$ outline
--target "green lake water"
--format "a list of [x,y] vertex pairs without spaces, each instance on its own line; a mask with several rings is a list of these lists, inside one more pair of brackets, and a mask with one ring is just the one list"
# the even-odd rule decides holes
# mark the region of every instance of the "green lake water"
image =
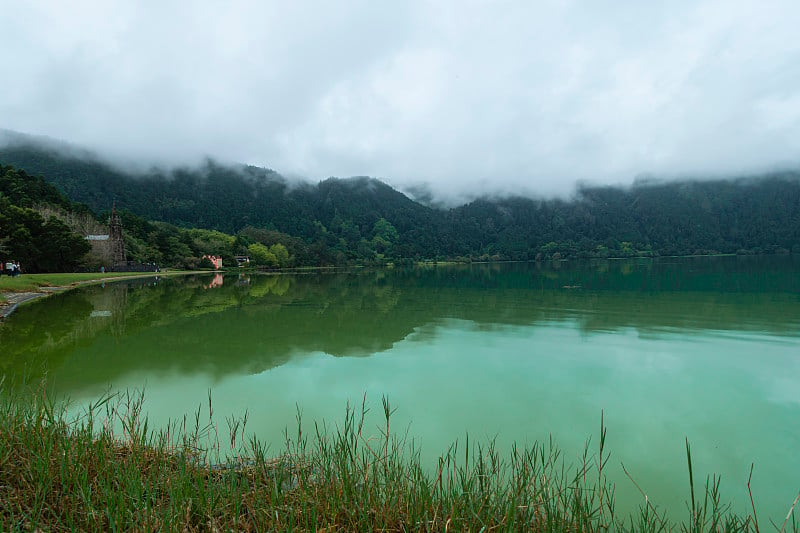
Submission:
[[0,328],[0,371],[10,383],[40,379],[43,367],[53,388],[82,406],[109,390],[146,389],[146,412],[156,426],[195,412],[211,391],[215,416],[224,433],[224,416],[249,414],[248,430],[280,452],[285,427],[294,432],[297,406],[310,430],[313,421],[341,422],[347,402],[360,405],[364,394],[377,422],[383,394],[398,408],[392,426],[408,433],[431,466],[453,441],[496,439],[501,447],[553,437],[568,458],[578,458],[588,437],[597,441],[602,410],[612,457],[608,467],[622,508],[636,506],[643,500],[619,467],[622,461],[654,503],[667,507],[673,516],[682,516],[689,493],[684,438],[691,442],[696,481],[713,472],[722,476],[722,496],[743,512],[749,511],[746,483],[751,463],[755,463],[752,485],[759,511],[781,523],[800,488],[800,258],[796,256],[668,259],[546,264],[501,264],[286,275],[227,274],[139,280],[83,288],[20,307]]

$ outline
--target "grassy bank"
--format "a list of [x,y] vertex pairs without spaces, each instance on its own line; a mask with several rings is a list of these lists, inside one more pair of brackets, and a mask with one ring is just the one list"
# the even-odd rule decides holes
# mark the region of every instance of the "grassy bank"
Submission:
[[[668,520],[663,512],[644,500],[638,513],[621,517],[615,510],[614,489],[602,472],[610,456],[605,448],[605,428],[577,465],[566,462],[552,441],[500,455],[491,442],[477,445],[470,441],[454,445],[433,465],[423,465],[406,436],[392,432],[390,404],[383,400],[384,426],[369,438],[363,425],[365,408],[347,409],[345,417],[332,427],[314,424],[309,433],[298,418],[298,430],[286,436],[284,449],[273,457],[256,439],[244,439],[247,418],[224,420],[225,436],[214,421],[211,401],[206,409],[163,430],[153,431],[142,416],[142,396],[123,395],[108,397],[92,406],[83,417],[69,418],[63,405],[53,401],[42,390],[28,394],[0,390],[0,530],[84,531],[497,531],[759,531],[755,518],[731,513],[723,504],[716,479],[687,485],[688,510],[681,524]],[[221,437],[233,452],[219,457]],[[691,480],[691,456],[687,445],[688,473]],[[799,530],[790,519],[785,531]]]

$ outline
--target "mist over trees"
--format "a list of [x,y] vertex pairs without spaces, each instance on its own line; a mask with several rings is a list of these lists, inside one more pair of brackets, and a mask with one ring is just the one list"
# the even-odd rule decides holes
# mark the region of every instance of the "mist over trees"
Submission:
[[[11,145],[0,148],[0,161],[25,171],[4,167],[2,195],[3,217],[28,220],[13,209],[30,209],[35,205],[52,205],[63,211],[92,215],[102,225],[114,201],[122,216],[129,259],[169,266],[198,267],[203,254],[222,256],[226,266],[235,264],[235,255],[249,255],[255,264],[266,267],[312,265],[374,264],[420,260],[527,260],[733,253],[800,253],[800,172],[787,172],[729,180],[637,183],[630,187],[580,187],[571,199],[480,198],[451,210],[423,205],[373,178],[327,179],[315,185],[292,183],[273,171],[255,167],[229,167],[208,160],[199,168],[129,175],[94,159],[73,156],[31,145]],[[81,261],[69,258],[37,268],[78,268]],[[8,248],[10,235],[4,223],[1,237]],[[64,231],[53,221],[45,231]]]

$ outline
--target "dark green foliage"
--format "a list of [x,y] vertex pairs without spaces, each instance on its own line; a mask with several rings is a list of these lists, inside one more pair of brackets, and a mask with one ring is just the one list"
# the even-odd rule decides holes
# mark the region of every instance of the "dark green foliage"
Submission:
[[571,201],[521,199],[478,200],[449,212],[454,248],[449,252],[459,255],[489,254],[498,253],[507,259],[534,259],[540,252],[545,259],[559,253],[561,257],[623,257],[637,255],[683,255],[747,251],[772,253],[790,251],[800,243],[800,182],[798,173],[786,173],[752,180],[687,182],[663,184],[637,184],[628,189],[607,187],[581,188]]
[[[91,158],[63,155],[30,145],[17,144],[0,149],[0,159],[42,175],[74,199],[85,202],[95,210],[107,210],[114,200],[127,211],[122,220],[127,233],[142,242],[131,249],[166,263],[179,263],[183,254],[198,254],[197,244],[176,228],[206,228],[236,235],[236,242],[213,252],[230,260],[256,241],[268,247],[279,242],[288,248],[293,265],[324,265],[429,259],[510,260],[707,254],[712,253],[777,253],[800,252],[800,173],[790,172],[730,181],[640,182],[631,187],[581,187],[571,199],[482,198],[450,210],[421,205],[381,182],[372,178],[328,179],[316,185],[292,184],[275,172],[255,167],[226,167],[209,160],[198,168],[130,175]],[[150,223],[147,218],[170,224]]]
[[[284,243],[300,264],[335,264],[358,258],[372,260],[373,256],[362,258],[358,251],[362,238],[371,240],[374,224],[383,218],[396,228],[403,244],[398,250],[414,257],[428,257],[427,249],[437,253],[435,224],[439,213],[413,201],[380,181],[368,178],[342,180],[331,178],[316,185],[291,185],[278,173],[255,167],[224,167],[210,160],[197,169],[179,169],[166,173],[155,171],[134,176],[115,169],[104,163],[83,157],[76,158],[28,145],[12,145],[0,149],[0,160],[43,176],[62,190],[72,199],[85,202],[97,212],[106,211],[116,201],[117,207],[146,219],[162,221],[180,227],[201,227],[235,234],[249,227],[265,228],[302,239],[303,245]],[[123,224],[127,232],[129,226],[123,217]]]
[[0,239],[2,255],[1,260],[15,260],[20,262],[25,272],[72,271],[77,267],[85,253],[90,249],[88,242],[81,236],[73,233],[67,225],[55,217],[45,218],[33,207],[44,206],[55,206],[70,211],[80,211],[86,209],[81,206],[74,206],[56,189],[39,178],[28,176],[24,171],[17,171],[13,168],[0,166]]
[[40,204],[46,204],[53,205],[68,209],[75,207],[57,188],[38,177],[30,176],[23,170],[16,170],[11,167],[0,166],[0,196],[4,197],[12,204],[23,207],[30,208]]

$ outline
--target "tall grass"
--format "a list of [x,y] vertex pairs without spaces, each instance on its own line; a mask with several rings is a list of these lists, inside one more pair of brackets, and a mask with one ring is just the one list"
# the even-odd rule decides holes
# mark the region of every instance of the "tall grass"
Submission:
[[[212,402],[192,416],[154,431],[143,414],[143,394],[111,394],[89,406],[82,416],[68,416],[66,404],[54,400],[43,387],[33,392],[8,390],[0,385],[0,530],[5,531],[451,531],[688,531],[759,531],[755,517],[735,514],[721,503],[718,478],[709,478],[703,487],[694,487],[690,449],[687,443],[690,497],[684,522],[670,521],[665,513],[645,498],[638,512],[623,517],[615,512],[614,488],[603,473],[610,457],[605,445],[606,429],[601,421],[599,441],[587,445],[579,461],[568,463],[552,440],[500,454],[493,441],[475,443],[468,438],[451,446],[434,465],[421,465],[419,452],[405,434],[391,431],[392,408],[387,398],[382,401],[382,427],[370,436],[365,430],[366,406],[346,407],[343,419],[332,426],[316,423],[306,427],[298,410],[296,431],[286,431],[283,449],[273,457],[255,437],[246,437],[247,417],[225,419],[224,446],[220,445],[220,425],[215,422]],[[783,525],[785,530],[798,532],[793,518]]]

